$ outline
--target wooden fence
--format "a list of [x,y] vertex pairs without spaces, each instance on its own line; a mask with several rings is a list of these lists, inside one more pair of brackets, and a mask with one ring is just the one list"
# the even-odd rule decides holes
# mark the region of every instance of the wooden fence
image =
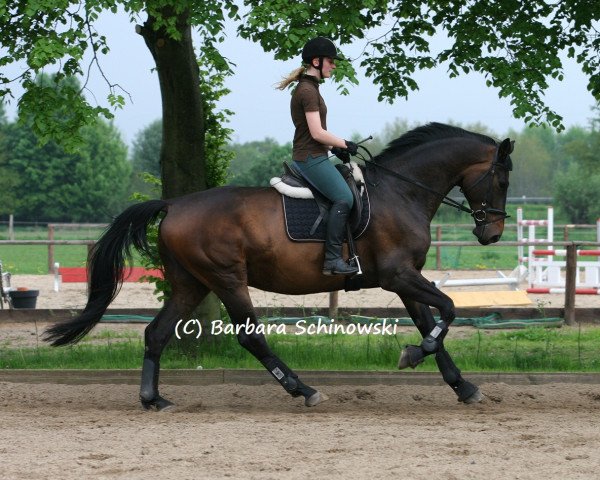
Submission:
[[[551,244],[556,247],[564,247],[567,251],[566,259],[565,298],[564,308],[565,310],[565,322],[569,325],[573,325],[575,321],[576,270],[577,268],[577,249],[580,247],[600,247],[600,242],[578,241],[556,241]],[[95,241],[91,240],[0,240],[0,245],[48,245],[48,261],[49,273],[53,273],[54,267],[54,245],[88,245],[88,250],[94,245]],[[439,248],[452,246],[461,247],[468,247],[481,246],[478,242],[472,241],[440,241],[436,240],[431,242],[431,247]],[[330,293],[330,302],[329,311],[331,319],[337,317],[337,311],[338,301],[337,292]],[[531,245],[540,246],[539,242],[502,241],[493,245],[498,246],[527,246]]]

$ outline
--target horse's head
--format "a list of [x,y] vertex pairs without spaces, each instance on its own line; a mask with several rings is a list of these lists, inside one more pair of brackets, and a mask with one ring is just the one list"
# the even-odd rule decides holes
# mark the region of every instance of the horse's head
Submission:
[[509,180],[509,173],[512,169],[512,161],[510,157],[514,147],[514,142],[507,138],[501,142],[496,149],[489,152],[490,157],[489,162],[485,162],[483,167],[469,169],[462,180],[462,189],[473,211],[472,215],[476,225],[472,232],[483,246],[499,241],[504,229],[504,221],[507,216],[505,209]]

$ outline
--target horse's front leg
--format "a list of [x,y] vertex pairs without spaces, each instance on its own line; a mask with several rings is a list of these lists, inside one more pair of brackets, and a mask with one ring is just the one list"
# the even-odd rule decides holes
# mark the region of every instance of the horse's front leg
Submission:
[[[467,381],[461,376],[461,372],[454,363],[450,355],[445,348],[442,341],[440,347],[436,353],[435,359],[444,380],[453,390],[456,394],[459,401],[470,404],[479,402],[484,398],[477,386]],[[426,338],[435,327],[436,323],[429,307],[407,298],[401,298],[409,314],[423,337]],[[411,365],[406,361],[406,349],[401,353],[401,359],[399,363],[399,368],[405,368]],[[402,360],[403,354],[405,357],[404,361]]]
[[305,400],[305,405],[310,407],[315,406],[328,399],[326,395],[303,383],[295,373],[276,355],[272,351],[268,345],[265,336],[256,330],[259,324],[246,286],[235,289],[229,289],[225,292],[218,292],[218,295],[226,308],[234,325],[240,330],[237,336],[240,345],[250,352],[263,365],[288,393],[294,397],[303,396]]
[[433,354],[439,351],[443,344],[443,340],[448,331],[450,325],[455,317],[454,301],[422,276],[420,272],[415,270],[402,270],[381,283],[382,288],[392,291],[399,295],[402,299],[406,298],[425,305],[433,306],[439,310],[441,318],[439,322],[432,324],[427,332],[422,332],[423,338],[420,346],[408,346],[402,353],[399,368],[414,367],[422,362],[425,356]]

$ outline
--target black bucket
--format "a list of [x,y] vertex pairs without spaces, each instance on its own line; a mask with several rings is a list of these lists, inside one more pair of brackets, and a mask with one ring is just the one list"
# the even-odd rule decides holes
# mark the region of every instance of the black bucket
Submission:
[[13,308],[18,309],[36,309],[36,304],[37,298],[39,294],[39,290],[13,290],[9,292],[12,303]]

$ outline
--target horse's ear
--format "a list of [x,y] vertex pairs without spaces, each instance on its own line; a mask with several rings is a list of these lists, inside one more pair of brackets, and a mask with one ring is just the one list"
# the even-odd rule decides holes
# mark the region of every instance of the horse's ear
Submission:
[[501,142],[498,148],[497,161],[503,163],[508,170],[512,170],[512,161],[510,155],[514,149],[514,141],[512,141],[508,138],[507,138]]
[[507,139],[503,140],[498,148],[498,158],[500,159],[504,159],[513,152],[514,148],[514,144],[515,142],[510,140],[509,138],[505,138]]

